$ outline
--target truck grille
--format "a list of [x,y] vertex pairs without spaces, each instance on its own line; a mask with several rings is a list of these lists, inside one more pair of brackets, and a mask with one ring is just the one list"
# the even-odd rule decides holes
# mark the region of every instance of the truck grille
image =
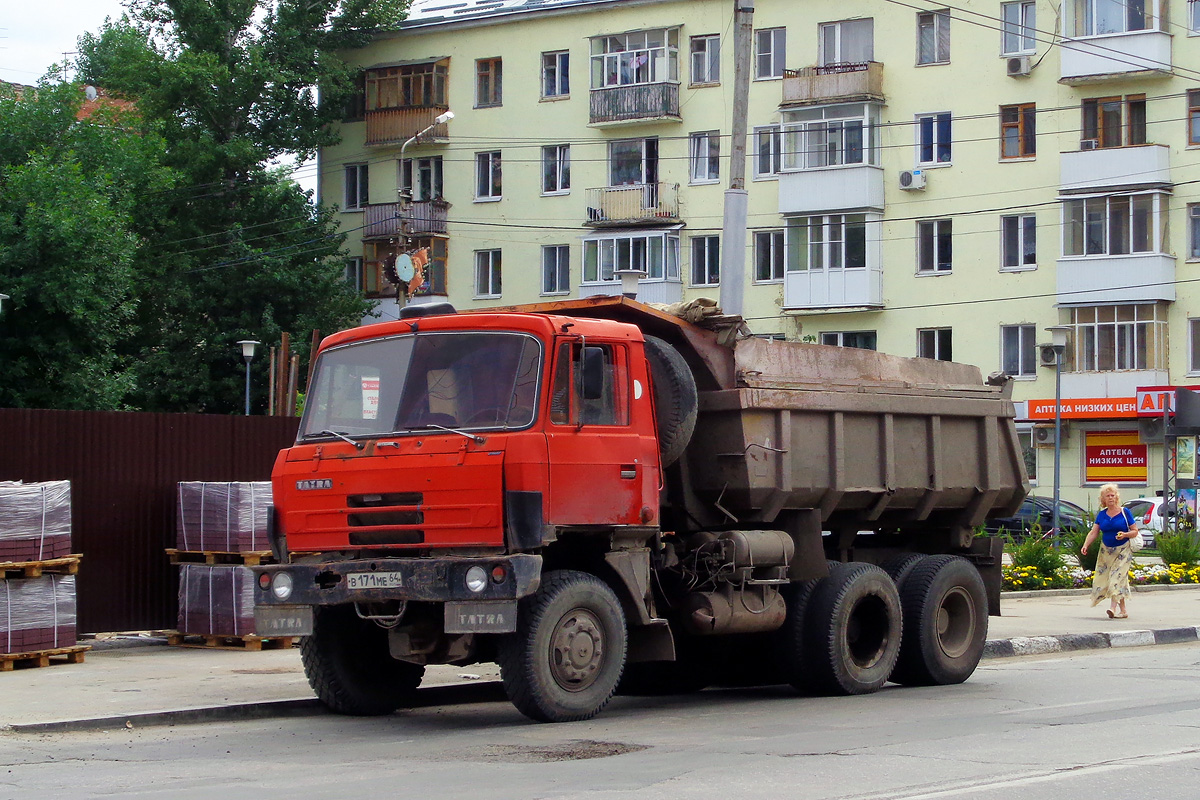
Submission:
[[389,511],[351,513],[347,515],[347,524],[352,527],[398,526],[417,525],[424,524],[424,513],[420,511],[389,510]]
[[420,506],[423,502],[423,494],[419,492],[409,492],[405,493],[392,493],[351,495],[346,498],[347,507],[354,508],[361,508],[395,506]]
[[349,532],[349,544],[360,546],[385,545],[403,545],[422,544],[425,540],[425,533],[420,530],[388,530],[372,529],[370,530],[353,530]]

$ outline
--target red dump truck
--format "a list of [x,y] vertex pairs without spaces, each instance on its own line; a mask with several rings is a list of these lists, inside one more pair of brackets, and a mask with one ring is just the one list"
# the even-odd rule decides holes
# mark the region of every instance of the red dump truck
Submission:
[[721,681],[790,683],[804,693],[853,694],[877,691],[886,681],[921,685],[958,683],[972,675],[984,648],[989,610],[998,614],[1001,546],[975,533],[987,516],[1013,513],[1028,489],[1007,380],[984,381],[975,367],[853,349],[752,338],[737,319],[717,317],[705,328],[624,298],[590,299],[458,314],[447,304],[407,307],[400,320],[340,332],[321,343],[296,445],[280,453],[273,472],[275,514],[271,540],[279,564],[257,568],[256,617],[261,635],[302,635],[302,661],[315,694],[337,713],[388,714],[408,702],[429,664],[498,663],[506,692],[519,711],[538,721],[579,721],[600,713],[617,690],[683,692]]

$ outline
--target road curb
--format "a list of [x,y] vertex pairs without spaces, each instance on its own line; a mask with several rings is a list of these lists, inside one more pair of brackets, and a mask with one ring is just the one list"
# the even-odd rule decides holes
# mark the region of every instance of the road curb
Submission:
[[[1010,599],[1023,599],[1068,596],[1089,596],[1092,590],[1088,588],[1080,588],[1078,589],[1050,589],[1007,591],[1001,592],[1001,600]],[[1148,592],[1200,590],[1200,584],[1153,584],[1139,585],[1131,584],[1129,589],[1133,592]]]
[[987,659],[1111,648],[1170,644],[1200,641],[1200,627],[1190,626],[1170,629],[1116,631],[1108,633],[1069,634],[989,640],[985,643],[983,658]]

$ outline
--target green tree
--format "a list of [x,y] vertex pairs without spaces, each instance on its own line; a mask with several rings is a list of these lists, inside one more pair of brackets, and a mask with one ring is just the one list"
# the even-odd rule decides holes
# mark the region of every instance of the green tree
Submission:
[[[229,412],[241,409],[242,363],[233,343],[245,337],[273,344],[284,330],[294,333],[302,355],[312,328],[328,333],[357,323],[369,307],[343,279],[343,241],[330,211],[315,208],[301,188],[270,163],[287,154],[305,159],[333,140],[332,126],[354,86],[354,72],[337,53],[365,43],[374,29],[399,21],[407,3],[400,0],[129,0],[125,17],[79,39],[79,77],[133,100],[148,130],[160,132],[168,144],[164,163],[185,176],[184,185],[155,198],[164,213],[154,216],[136,261],[139,284],[136,323],[141,335],[125,350],[135,376],[130,402],[145,409]],[[255,404],[262,405],[266,359],[258,358]]]

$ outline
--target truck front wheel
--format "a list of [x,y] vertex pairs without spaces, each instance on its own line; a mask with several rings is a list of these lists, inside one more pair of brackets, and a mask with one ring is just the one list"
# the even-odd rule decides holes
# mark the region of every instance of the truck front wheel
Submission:
[[596,577],[583,572],[564,570],[546,573],[537,592],[520,602],[517,631],[502,638],[498,654],[502,680],[509,699],[519,711],[535,721],[558,722],[586,720],[600,713],[612,698],[623,672],[627,646],[625,621],[621,606],[613,591]]
[[804,612],[804,631],[803,654],[806,675],[815,690],[827,693],[849,695],[873,692],[882,687],[893,670],[901,645],[901,604],[895,584],[883,570],[874,565],[858,562],[831,567],[830,575],[816,586]]
[[425,667],[392,658],[389,652],[387,632],[373,622],[359,618],[352,605],[317,607],[314,611],[313,633],[301,640],[301,656],[307,678],[318,698],[335,713],[359,716],[374,716],[390,714],[410,700],[423,677]]
[[964,682],[974,671],[983,653],[987,631],[987,603],[985,587],[977,569],[963,558],[949,555],[923,557],[902,580],[900,594],[904,617],[904,631],[900,656],[891,679],[898,683],[909,685],[946,685]]

